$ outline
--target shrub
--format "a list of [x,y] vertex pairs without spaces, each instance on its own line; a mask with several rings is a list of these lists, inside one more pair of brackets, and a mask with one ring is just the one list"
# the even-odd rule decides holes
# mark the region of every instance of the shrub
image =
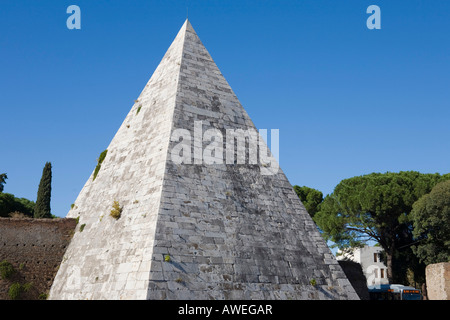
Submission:
[[16,282],[10,286],[10,287],[8,291],[8,295],[10,299],[15,300],[17,300],[21,298],[22,297],[22,293],[27,292],[32,288],[33,284],[31,283],[26,283],[22,285],[20,283]]
[[48,294],[46,293],[42,293],[38,296],[38,300],[47,300],[48,296]]
[[5,260],[2,260],[4,261],[0,262],[0,275],[1,279],[9,279],[15,272],[15,270],[11,263]]
[[18,283],[16,282],[11,285],[8,291],[8,295],[10,299],[15,300],[19,299],[21,295],[24,290],[20,283]]
[[27,216],[23,213],[18,211],[14,211],[9,214],[10,217],[14,219],[20,219],[27,218]]
[[112,206],[113,208],[110,213],[110,216],[117,220],[118,219],[120,218],[122,212],[122,208],[120,206],[119,202],[115,200]]

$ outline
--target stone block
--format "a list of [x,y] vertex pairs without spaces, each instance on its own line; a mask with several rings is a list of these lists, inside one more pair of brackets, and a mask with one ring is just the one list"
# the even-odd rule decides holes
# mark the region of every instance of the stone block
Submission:
[[426,282],[427,296],[429,300],[450,300],[450,262],[442,262],[444,263],[431,264],[426,267]]

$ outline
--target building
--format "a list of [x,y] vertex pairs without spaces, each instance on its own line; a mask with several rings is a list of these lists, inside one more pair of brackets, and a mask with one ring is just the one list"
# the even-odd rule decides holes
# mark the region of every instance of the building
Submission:
[[367,285],[388,284],[387,272],[387,268],[381,259],[382,248],[374,246],[366,246],[362,248],[355,248],[349,253],[343,253],[340,251],[338,251],[337,258],[339,260],[349,260],[354,261],[360,263],[367,280]]
[[[357,295],[277,162],[256,164],[239,162],[246,157],[231,149],[231,163],[218,157],[222,152],[221,133],[255,131],[253,123],[187,19],[175,39],[109,145],[99,158],[98,165],[84,186],[67,216],[79,219],[79,225],[68,247],[50,291],[49,299],[182,299],[318,299],[358,299]],[[267,147],[261,139],[259,147],[267,153]],[[209,133],[214,133],[214,146]]]

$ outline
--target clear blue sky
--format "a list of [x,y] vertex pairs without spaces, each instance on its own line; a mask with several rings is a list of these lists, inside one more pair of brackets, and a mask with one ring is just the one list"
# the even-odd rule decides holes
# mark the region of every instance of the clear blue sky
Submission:
[[[280,164],[292,184],[305,185],[330,193],[342,179],[373,172],[410,170],[445,173],[450,172],[450,1],[348,0],[237,0],[150,0],[142,1],[70,0],[2,0],[0,6],[0,171],[9,175],[4,191],[35,201],[39,182],[46,160],[53,164],[52,213],[64,217],[96,165],[96,159],[109,143],[185,20],[187,4],[191,23],[258,128],[280,129]],[[368,30],[366,8],[372,3],[381,7],[381,30]],[[68,30],[66,8],[73,3],[81,8],[81,30]]]

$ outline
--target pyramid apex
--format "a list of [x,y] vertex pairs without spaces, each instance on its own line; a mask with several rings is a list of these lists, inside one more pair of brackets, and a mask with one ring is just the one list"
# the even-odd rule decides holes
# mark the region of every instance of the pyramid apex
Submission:
[[186,32],[184,31],[189,30],[195,33],[195,31],[192,26],[192,25],[187,17],[179,31],[180,32]]
[[193,27],[188,18],[187,17],[184,24],[187,30],[188,29],[194,30]]

